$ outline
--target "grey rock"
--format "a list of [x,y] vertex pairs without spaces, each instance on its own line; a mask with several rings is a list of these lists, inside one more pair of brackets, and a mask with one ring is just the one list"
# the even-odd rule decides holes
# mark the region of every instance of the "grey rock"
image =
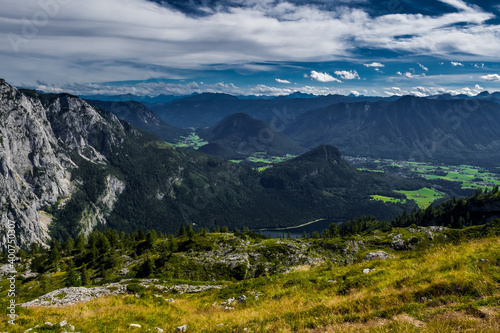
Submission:
[[[26,307],[42,306],[49,307],[55,307],[69,305],[79,302],[85,302],[99,297],[122,294],[126,292],[126,286],[118,284],[110,284],[103,287],[94,287],[90,288],[80,287],[74,287],[59,289],[46,294],[34,300],[22,304],[19,306]],[[115,287],[112,291],[107,287]]]
[[[77,166],[70,156],[73,152],[87,160],[101,164],[111,152],[110,148],[120,144],[124,133],[124,127],[116,117],[110,114],[106,117],[84,101],[74,96],[62,95],[43,103],[38,97],[21,92],[1,79],[0,81],[0,244],[7,244],[5,231],[9,222],[15,222],[19,246],[28,245],[34,242],[42,244],[49,239],[48,230],[53,217],[42,210],[55,203],[60,199],[69,198],[78,188],[80,184],[71,180],[71,170]],[[81,219],[82,226],[87,233],[99,223],[105,223],[106,214],[113,209],[114,202],[125,186],[121,181],[108,175],[107,190],[99,205],[94,205],[92,212]],[[107,144],[105,149],[92,138],[99,134],[106,138]]]
[[402,238],[402,234],[398,234],[394,236],[391,243],[392,248],[396,250],[404,250],[405,246],[404,241]]
[[187,326],[185,323],[184,325],[177,327],[174,332],[186,332],[187,330]]
[[365,254],[363,261],[381,260],[385,260],[393,258],[393,256],[384,251],[373,251],[375,252],[370,252]]

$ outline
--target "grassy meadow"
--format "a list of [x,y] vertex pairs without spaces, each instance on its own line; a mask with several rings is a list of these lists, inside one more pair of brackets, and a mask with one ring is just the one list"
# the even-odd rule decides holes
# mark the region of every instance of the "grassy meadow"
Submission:
[[[291,272],[276,274],[270,273],[259,277],[240,281],[210,281],[223,285],[222,289],[196,294],[164,293],[153,285],[135,290],[135,293],[100,298],[84,303],[58,307],[17,308],[19,316],[16,327],[9,326],[4,319],[0,324],[0,331],[19,332],[35,327],[34,332],[63,332],[65,328],[44,326],[45,322],[58,323],[65,320],[80,332],[156,332],[156,327],[168,332],[174,332],[175,328],[185,324],[188,332],[440,332],[500,332],[500,242],[497,236],[478,239],[439,244],[406,251],[388,251],[393,255],[393,259],[364,262],[360,260],[348,265],[327,260],[317,265],[304,265],[296,267]],[[227,307],[219,305],[232,297],[237,299],[242,295],[247,296],[244,302],[235,301]],[[158,276],[159,283],[166,285],[183,282],[165,280]],[[375,241],[380,233],[376,232],[369,237]],[[137,323],[141,328],[129,327]],[[448,233],[450,241],[454,233]],[[1,289],[6,290],[4,280]],[[175,303],[166,300],[173,298]]]

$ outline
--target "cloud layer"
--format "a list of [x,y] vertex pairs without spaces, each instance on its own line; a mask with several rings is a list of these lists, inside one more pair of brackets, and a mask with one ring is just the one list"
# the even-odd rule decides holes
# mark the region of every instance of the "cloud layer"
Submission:
[[[431,56],[442,59],[454,67],[464,67],[465,61],[485,62],[498,60],[500,52],[500,26],[489,23],[495,15],[461,0],[439,0],[449,6],[449,11],[434,15],[407,13],[395,8],[382,15],[373,15],[363,7],[352,6],[356,3],[369,4],[368,0],[305,1],[231,0],[231,6],[225,7],[212,1],[198,1],[201,16],[186,14],[171,6],[165,6],[146,0],[47,0],[43,1],[17,0],[3,5],[0,14],[0,62],[3,66],[1,76],[16,84],[35,85],[36,80],[42,80],[57,86],[95,82],[160,79],[193,80],[192,76],[181,73],[180,69],[204,71],[222,67],[255,72],[265,64],[291,66],[297,63],[320,63],[328,61],[354,62],[378,75],[387,72],[388,62],[401,61],[391,54],[406,54],[410,57]],[[310,79],[322,83],[354,82],[367,77],[360,71],[335,68],[309,70],[304,71]],[[399,69],[406,78],[416,78],[415,72]],[[377,51],[381,56],[375,60],[363,50]],[[291,79],[274,79],[274,83],[291,84]],[[427,72],[429,68],[419,63],[421,69]],[[458,53],[463,55],[460,61],[455,60]],[[340,79],[327,73],[335,73]],[[482,78],[489,82],[497,80]]]

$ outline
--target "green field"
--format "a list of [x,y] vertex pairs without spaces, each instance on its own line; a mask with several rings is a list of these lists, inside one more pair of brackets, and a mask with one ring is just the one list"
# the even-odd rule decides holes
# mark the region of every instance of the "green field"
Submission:
[[209,143],[207,142],[202,139],[194,132],[192,132],[189,136],[185,137],[186,136],[180,136],[181,140],[175,145],[178,147],[186,148],[191,147],[196,150],[205,145]]
[[406,195],[407,199],[415,201],[419,207],[424,209],[428,207],[433,202],[438,199],[444,198],[445,194],[440,192],[433,189],[425,188],[415,191],[409,191],[399,190],[394,192],[400,193]]
[[396,161],[389,159],[378,159],[372,160],[365,158],[353,158],[354,164],[357,166],[358,170],[374,172],[395,172],[395,167],[398,174],[403,174],[412,177],[419,176],[428,180],[432,180],[441,179],[456,182],[462,182],[462,189],[468,189],[487,188],[491,190],[496,186],[500,186],[500,174],[488,170],[477,166],[467,165],[452,165],[436,164],[407,161]]
[[[422,177],[429,179],[442,179],[450,181],[457,181],[462,182],[462,188],[467,189],[486,188],[491,189],[495,186],[499,186],[500,184],[499,176],[478,167],[466,165],[462,165],[460,166],[448,166],[434,167],[434,169],[429,169],[429,173],[422,173]],[[446,173],[446,175],[435,175],[436,172]]]
[[260,152],[254,154],[254,156],[251,156],[247,158],[247,160],[256,163],[264,163],[271,164],[283,162],[292,158],[296,157],[296,155],[292,155],[288,154],[285,156],[261,156],[266,153]]
[[359,172],[360,171],[375,172],[384,173],[384,170],[373,169],[363,168],[358,168]]
[[376,200],[385,202],[394,203],[406,203],[406,200],[392,197],[377,195],[372,195],[370,196],[372,200]]

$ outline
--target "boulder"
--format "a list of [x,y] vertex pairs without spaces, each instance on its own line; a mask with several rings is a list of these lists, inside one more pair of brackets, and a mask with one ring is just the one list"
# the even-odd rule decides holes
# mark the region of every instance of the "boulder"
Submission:
[[393,258],[393,256],[384,251],[376,251],[374,252],[370,252],[365,254],[363,261],[381,260],[385,260]]
[[175,329],[174,333],[181,332],[186,332],[187,330],[187,325],[185,324],[181,326],[180,326]]

